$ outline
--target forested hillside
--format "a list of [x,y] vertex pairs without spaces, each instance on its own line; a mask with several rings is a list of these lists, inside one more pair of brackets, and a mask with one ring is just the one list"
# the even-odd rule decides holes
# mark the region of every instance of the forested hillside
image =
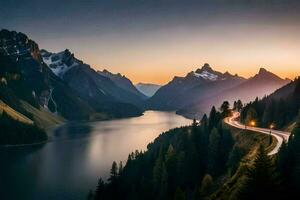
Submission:
[[[244,173],[246,176],[240,188],[237,196],[239,200],[268,199],[276,200],[295,199],[300,195],[299,187],[300,185],[300,142],[300,115],[299,113],[296,125],[288,142],[282,146],[280,151],[275,157],[271,157],[267,156],[267,155],[262,147],[260,148],[252,166],[246,169]],[[218,198],[221,199],[227,199],[225,198]]]
[[208,190],[202,188],[211,187],[214,179],[219,177],[226,172],[229,161],[229,156],[234,144],[233,139],[228,129],[222,128],[221,124],[222,114],[218,112],[213,107],[209,119],[204,115],[200,127],[195,121],[192,126],[174,129],[162,134],[152,143],[148,145],[148,151],[144,152],[136,152],[129,155],[128,160],[124,168],[120,165],[113,163],[111,173],[111,177],[108,184],[102,184],[101,179],[96,194],[96,199],[173,199],[173,197],[186,196],[190,198],[203,196],[207,195]]
[[106,183],[100,178],[95,194],[90,193],[89,198],[92,199],[198,199],[205,199],[213,195],[227,181],[231,179],[239,168],[239,164],[242,158],[250,152],[257,145],[257,141],[268,146],[268,136],[244,133],[233,134],[231,130],[222,124],[222,119],[229,114],[227,101],[221,106],[222,110],[218,113],[213,106],[208,119],[205,114],[199,125],[195,120],[191,126],[183,127],[174,129],[160,135],[153,143],[149,144],[147,152],[141,152],[137,151],[129,155],[126,165],[113,163],[110,177]]
[[259,100],[258,97],[255,101],[251,102],[245,106],[241,113],[241,121],[247,124],[250,120],[255,120],[258,127],[268,127],[272,126],[273,128],[280,129],[285,127],[293,122],[294,122],[300,108],[300,78],[297,78],[292,82],[285,86],[279,89],[271,95]]

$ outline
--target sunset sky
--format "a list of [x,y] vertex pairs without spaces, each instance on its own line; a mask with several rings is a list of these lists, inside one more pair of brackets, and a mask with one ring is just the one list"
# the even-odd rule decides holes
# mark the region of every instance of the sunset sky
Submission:
[[134,82],[146,82],[163,84],[171,80],[175,75],[181,76],[192,70],[200,67],[207,62],[215,69],[223,72],[227,71],[247,77],[254,75],[260,67],[264,67],[283,77],[293,78],[300,74],[300,15],[297,11],[300,5],[296,0],[192,0],[137,0],[63,1],[43,1],[33,0],[23,1],[9,0],[0,3],[0,27],[25,33],[43,48],[55,52],[63,50],[67,48],[74,52],[75,56],[98,70],[106,69],[124,74]]

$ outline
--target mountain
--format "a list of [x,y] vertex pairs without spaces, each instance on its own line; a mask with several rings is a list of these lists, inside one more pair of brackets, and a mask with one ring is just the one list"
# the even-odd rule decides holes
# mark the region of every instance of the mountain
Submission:
[[114,74],[105,69],[102,71],[98,71],[99,74],[103,76],[107,77],[113,81],[117,86],[127,91],[136,95],[142,99],[146,99],[147,97],[133,85],[133,84],[126,76],[119,74],[121,73]]
[[161,85],[154,84],[148,83],[139,83],[134,86],[141,92],[148,97],[152,97],[161,86]]
[[[143,96],[137,91],[128,91],[131,89],[127,87],[131,82],[128,80],[117,78],[112,74],[109,77],[108,73],[98,73],[87,64],[74,57],[74,55],[67,49],[58,53],[51,53],[45,50],[42,50],[42,56],[43,60],[58,77],[69,85],[72,89],[78,93],[81,98],[88,102],[89,105],[98,112],[102,112],[120,117],[128,116],[134,116],[140,114],[142,112],[138,107],[142,108],[143,102]],[[118,86],[125,82],[126,82],[127,86]]]
[[184,77],[174,77],[173,80],[164,86],[163,86],[147,101],[148,108],[152,109],[165,110],[177,110],[186,106],[200,101],[207,98],[214,96],[223,91],[234,87],[244,82],[245,79],[237,75],[233,75],[228,72],[224,73],[219,72],[212,69],[207,63],[203,67],[189,73]]
[[[38,45],[24,34],[15,32],[16,31],[0,30],[0,48],[1,78],[2,82],[0,92],[0,98],[6,103],[22,113],[25,112],[20,103],[20,100],[24,100],[36,108],[43,107],[50,112],[59,113],[64,117],[68,119],[80,119],[87,118],[92,111],[92,109],[80,99],[78,99],[78,95],[74,94],[71,89],[62,81],[43,63]],[[75,110],[78,112],[73,112]]]
[[277,89],[289,83],[291,81],[288,79],[283,79],[272,73],[263,68],[260,68],[259,72],[254,76],[231,88],[222,91],[213,96],[203,99],[193,104],[188,105],[180,109],[177,113],[190,117],[194,117],[198,118],[209,111],[208,108],[214,105],[217,106],[221,105],[222,102],[226,100],[232,103],[238,99],[242,100],[244,103],[249,102],[257,97],[261,98],[272,93]]
[[1,82],[0,87],[0,99],[17,111],[23,114],[27,112],[20,102],[21,100],[26,102],[38,109],[44,108],[48,112],[52,113],[56,115],[60,115],[69,120],[96,119],[103,119],[119,117],[124,117],[141,115],[142,111],[138,106],[142,105],[143,100],[138,95],[132,94],[117,86],[113,81],[106,77],[99,74],[88,65],[78,59],[68,50],[63,51],[56,54],[43,50],[39,50],[38,45],[24,34],[6,30],[0,30],[0,78]]

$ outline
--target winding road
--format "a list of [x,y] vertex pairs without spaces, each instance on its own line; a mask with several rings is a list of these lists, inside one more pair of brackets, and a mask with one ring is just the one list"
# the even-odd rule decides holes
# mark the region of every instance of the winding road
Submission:
[[[264,134],[270,134],[270,129],[260,128],[259,127],[245,126],[245,125],[240,123],[237,119],[238,119],[240,115],[239,112],[233,112],[233,114],[232,116],[225,119],[224,121],[231,126],[235,127],[239,129],[245,130],[245,129],[253,131]],[[275,137],[277,141],[277,143],[274,149],[268,153],[268,155],[272,155],[277,154],[280,148],[283,143],[284,142],[288,141],[290,134],[290,132],[279,131],[277,130],[272,129],[271,131],[271,135]]]

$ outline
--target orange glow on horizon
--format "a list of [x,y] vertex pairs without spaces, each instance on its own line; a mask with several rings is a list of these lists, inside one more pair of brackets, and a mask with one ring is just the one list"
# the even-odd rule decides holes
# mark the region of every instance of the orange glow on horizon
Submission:
[[99,70],[106,69],[114,73],[120,73],[126,76],[135,83],[142,82],[161,84],[165,84],[174,78],[174,76],[184,76],[189,72],[202,67],[204,63],[209,63],[214,70],[222,72],[228,72],[248,78],[257,74],[260,67],[263,67],[282,78],[288,78],[293,79],[300,75],[300,62],[299,58],[300,52],[300,28],[291,24],[276,24],[268,25],[267,24],[217,24],[204,27],[201,26],[184,28],[175,26],[151,31],[136,35],[132,34],[125,35],[120,33],[87,37],[82,38],[85,45],[79,45],[79,38],[56,38],[56,42],[62,45],[63,47],[52,46],[52,43],[42,44],[39,46],[47,46],[55,52],[59,51],[63,48],[67,47],[74,53],[76,57],[91,65],[94,69]]
[[[140,82],[145,83],[150,83],[163,85],[167,83],[172,80],[176,76],[183,77],[191,71],[195,71],[197,68],[201,68],[205,62],[194,67],[182,67],[182,69],[173,67],[175,68],[173,70],[170,66],[170,71],[166,68],[157,69],[153,67],[153,71],[146,67],[143,67],[148,70],[142,70],[137,71],[134,69],[128,68],[128,70],[118,71],[112,67],[103,68],[99,67],[95,68],[95,70],[100,70],[107,69],[114,73],[120,73],[128,78],[135,84]],[[230,67],[218,67],[210,65],[215,70],[224,73],[227,71],[232,74],[237,74],[245,78],[249,78],[253,76],[258,73],[260,67],[254,67],[250,69],[245,70],[241,69],[235,69],[234,67],[228,68]],[[297,71],[292,71],[293,68],[289,69],[288,67],[284,70],[268,67],[263,67],[265,68],[283,79],[288,78],[293,80],[300,75],[300,69]]]

